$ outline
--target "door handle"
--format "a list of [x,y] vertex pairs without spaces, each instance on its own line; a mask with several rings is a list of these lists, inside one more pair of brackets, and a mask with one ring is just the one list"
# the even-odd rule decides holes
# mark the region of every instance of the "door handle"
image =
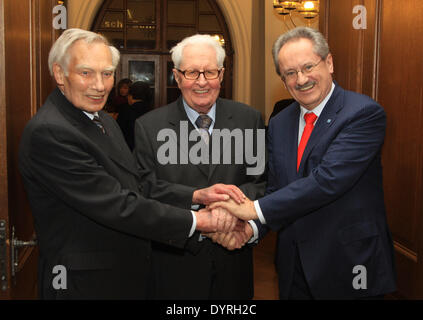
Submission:
[[12,267],[11,270],[11,275],[13,279],[18,271],[18,269],[19,263],[18,258],[18,250],[21,248],[28,247],[32,247],[37,245],[37,242],[35,238],[31,240],[27,241],[23,241],[16,238],[15,237],[15,229],[13,225],[12,229],[11,248],[11,263]]

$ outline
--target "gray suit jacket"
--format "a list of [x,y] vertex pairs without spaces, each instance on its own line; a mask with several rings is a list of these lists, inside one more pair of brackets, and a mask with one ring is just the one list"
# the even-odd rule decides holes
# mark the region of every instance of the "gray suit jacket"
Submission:
[[[263,175],[247,175],[247,168],[251,166],[246,163],[245,159],[239,164],[235,164],[236,146],[234,140],[228,143],[221,143],[220,150],[220,160],[218,164],[193,164],[189,161],[185,164],[181,164],[181,159],[189,159],[187,153],[197,142],[190,142],[184,147],[184,126],[188,125],[188,132],[195,130],[188,118],[183,107],[182,98],[168,105],[155,110],[138,119],[135,126],[135,155],[140,166],[155,173],[157,179],[180,184],[196,189],[210,186],[217,183],[232,184],[236,185],[251,199],[255,199],[263,195],[265,186]],[[154,266],[157,298],[168,299],[180,298],[185,299],[229,298],[236,299],[246,299],[253,297],[252,250],[248,245],[242,249],[231,252],[207,239],[199,242],[197,236],[193,236],[184,250],[153,245]],[[235,129],[255,129],[264,129],[264,124],[258,111],[241,103],[219,98],[217,102],[216,113],[216,119],[213,131],[213,136],[217,129],[227,129],[231,131]],[[163,129],[174,132],[174,136],[169,141],[169,145],[174,145],[178,152],[176,164],[161,164],[157,156],[166,141],[158,141],[158,135]],[[217,296],[210,296],[212,278],[221,288]],[[150,193],[150,197],[166,202],[168,197]],[[223,155],[231,152],[230,164],[223,164]],[[184,203],[179,206],[189,208]]]

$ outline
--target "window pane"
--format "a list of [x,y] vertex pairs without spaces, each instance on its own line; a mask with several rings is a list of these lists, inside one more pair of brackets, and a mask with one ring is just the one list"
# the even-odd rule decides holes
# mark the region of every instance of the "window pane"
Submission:
[[100,28],[104,28],[123,29],[123,13],[115,12],[106,12],[102,21]]
[[123,6],[123,0],[113,0],[109,6],[109,8],[117,9],[121,9],[125,8]]
[[221,30],[221,29],[216,16],[214,15],[200,15],[199,18],[199,30],[210,31],[215,31],[217,32]]
[[191,1],[174,1],[168,0],[168,24],[195,24],[196,21],[195,16],[195,2]]
[[127,48],[135,48],[150,49],[154,49],[156,45],[156,29],[154,25],[133,25],[131,26],[127,26]]
[[173,69],[174,66],[172,61],[168,61],[167,64],[167,85],[170,86],[177,86],[177,84],[174,78]]
[[167,45],[168,49],[170,49],[183,39],[186,37],[193,35],[197,33],[195,28],[174,27],[168,27],[167,34]]
[[128,22],[133,23],[147,23],[156,24],[155,5],[155,0],[128,0],[127,5],[127,12]]
[[152,61],[130,61],[128,62],[129,64],[128,69],[129,77],[133,82],[138,81],[142,81],[147,83],[151,86],[154,87],[155,83],[155,63]]
[[199,11],[202,12],[213,12],[213,10],[210,6],[207,0],[200,0],[199,3]]
[[124,45],[123,32],[114,32],[110,31],[106,32],[102,31],[99,33],[101,34],[107,38],[110,43],[118,49],[124,49]]

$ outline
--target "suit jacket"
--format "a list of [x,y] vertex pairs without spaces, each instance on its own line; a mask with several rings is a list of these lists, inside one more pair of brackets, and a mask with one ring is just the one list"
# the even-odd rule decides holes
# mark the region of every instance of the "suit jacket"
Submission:
[[[300,108],[298,103],[291,105],[272,119],[269,125],[268,147],[269,157],[269,176],[266,194],[259,202],[268,227],[278,232],[276,263],[279,275],[280,298],[288,298],[293,272],[295,251],[297,247],[307,282],[314,297],[319,299],[332,298],[353,298],[379,295],[395,291],[395,279],[393,245],[386,219],[382,182],[381,149],[384,140],[386,120],[383,108],[367,96],[343,90],[338,84],[317,121],[305,149],[298,172],[296,168]],[[355,289],[353,285],[354,278],[358,283],[366,275],[367,289]],[[367,273],[358,272],[355,266],[365,266]]]
[[[157,179],[175,183],[179,183],[196,189],[210,186],[217,183],[232,184],[237,185],[250,198],[254,199],[264,194],[265,183],[262,175],[246,175],[247,166],[244,158],[243,164],[235,164],[235,147],[234,140],[230,143],[222,143],[220,147],[220,164],[204,164],[194,165],[189,160],[187,164],[181,164],[180,156],[188,158],[187,154],[196,142],[189,142],[188,150],[184,150],[184,142],[181,142],[181,128],[184,124],[188,126],[188,132],[195,130],[188,118],[183,106],[182,97],[173,103],[150,112],[137,120],[135,127],[135,155],[141,167],[153,171]],[[248,246],[231,252],[207,239],[198,242],[198,236],[194,235],[189,241],[185,249],[168,248],[158,245],[153,245],[153,263],[156,276],[156,297],[163,299],[206,299],[210,298],[221,299],[248,299],[253,297],[252,249]],[[216,103],[216,117],[213,134],[219,129],[264,129],[264,125],[259,112],[243,104],[228,100],[219,98]],[[177,164],[160,164],[157,158],[158,151],[163,142],[158,141],[158,134],[163,129],[170,129],[176,134],[169,142],[178,147],[178,155]],[[222,160],[223,154],[231,152],[231,164],[223,164]],[[220,290],[214,297],[211,293],[212,278]],[[159,196],[151,194],[153,198],[166,201],[167,196]]]
[[150,104],[140,101],[141,102],[136,102],[132,105],[127,104],[122,106],[116,121],[120,127],[130,150],[133,150],[134,146],[134,128],[136,119],[148,112],[152,110]]
[[[162,204],[144,197],[143,192],[153,187],[151,181],[146,180],[147,174],[140,172],[115,121],[101,110],[99,114],[107,134],[103,133],[83,112],[72,105],[57,88],[37,113],[29,122],[24,130],[20,146],[19,165],[33,214],[40,252],[38,285],[41,298],[51,299],[86,298],[129,299],[146,297],[147,281],[150,277],[151,239],[180,247],[184,247],[192,225],[192,214],[188,211]],[[59,275],[53,274],[53,269],[57,264],[66,267],[66,289],[55,290],[53,279]],[[155,191],[160,194],[166,193],[165,187]],[[191,202],[192,194],[183,201]],[[169,190],[170,195],[179,191]],[[177,198],[185,199],[180,193]]]

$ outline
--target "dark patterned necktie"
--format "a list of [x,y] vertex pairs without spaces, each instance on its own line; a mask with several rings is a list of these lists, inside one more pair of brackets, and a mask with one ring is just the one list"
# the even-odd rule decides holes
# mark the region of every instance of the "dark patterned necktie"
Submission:
[[207,144],[209,143],[209,136],[210,138],[209,128],[212,122],[212,120],[208,115],[202,114],[201,115],[200,114],[195,122],[195,123],[200,130],[200,133],[202,137]]
[[103,125],[100,119],[97,115],[94,115],[94,118],[92,120],[97,126],[97,128],[98,126],[104,135],[106,133]]

